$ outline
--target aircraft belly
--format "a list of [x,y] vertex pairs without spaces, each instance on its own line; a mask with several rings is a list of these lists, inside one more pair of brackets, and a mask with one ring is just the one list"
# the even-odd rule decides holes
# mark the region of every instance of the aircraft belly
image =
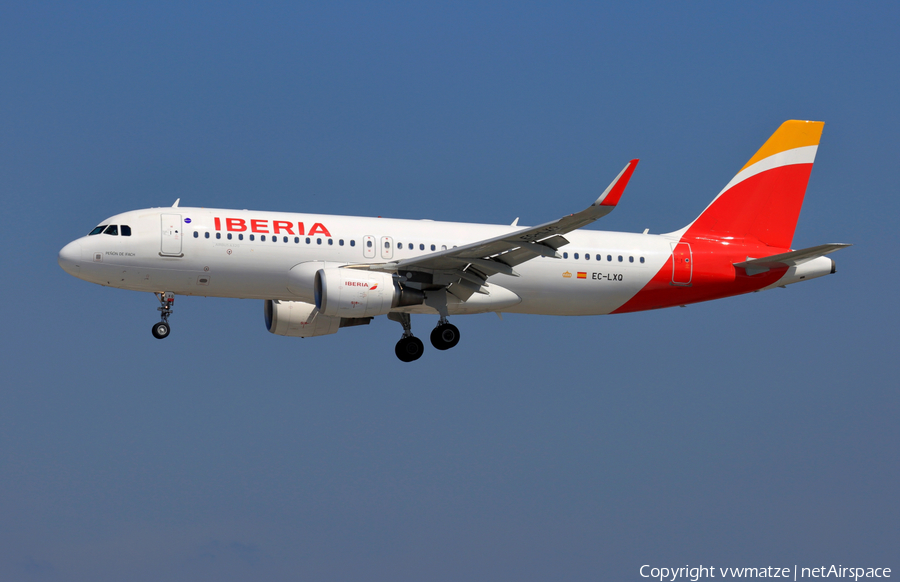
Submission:
[[503,311],[519,313],[557,315],[599,315],[611,313],[634,295],[650,278],[652,274],[647,269],[612,266],[578,264],[549,259],[519,269],[522,276],[513,282],[507,277],[502,279],[508,288],[523,298],[521,303]]

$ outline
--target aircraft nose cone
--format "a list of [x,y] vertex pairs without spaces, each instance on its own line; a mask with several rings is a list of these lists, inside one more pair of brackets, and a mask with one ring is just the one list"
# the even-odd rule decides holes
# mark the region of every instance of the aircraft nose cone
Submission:
[[78,277],[81,263],[81,243],[77,241],[73,241],[60,250],[58,258],[59,265],[68,273]]

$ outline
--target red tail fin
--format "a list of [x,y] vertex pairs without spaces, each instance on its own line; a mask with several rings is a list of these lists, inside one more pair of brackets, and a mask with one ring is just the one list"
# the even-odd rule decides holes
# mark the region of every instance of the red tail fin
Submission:
[[824,123],[792,120],[784,122],[695,221],[686,228],[685,237],[755,239],[769,246],[781,248],[790,248]]

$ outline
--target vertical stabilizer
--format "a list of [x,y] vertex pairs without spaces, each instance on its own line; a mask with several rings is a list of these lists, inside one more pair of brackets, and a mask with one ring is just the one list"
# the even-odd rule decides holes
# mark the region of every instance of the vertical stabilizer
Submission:
[[685,237],[709,237],[731,239],[757,240],[768,246],[783,248],[790,247],[823,128],[823,122],[789,120],[783,123],[694,222],[683,231]]

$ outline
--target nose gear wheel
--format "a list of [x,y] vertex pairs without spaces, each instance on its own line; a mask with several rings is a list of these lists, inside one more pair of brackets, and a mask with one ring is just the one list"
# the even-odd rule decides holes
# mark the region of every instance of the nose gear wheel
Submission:
[[169,316],[173,313],[174,297],[174,293],[170,292],[155,293],[160,305],[157,309],[160,313],[160,317],[161,321],[153,325],[152,330],[152,335],[158,339],[163,339],[167,337],[171,330],[168,320]]
[[170,332],[170,328],[167,322],[158,322],[152,326],[152,334],[155,338],[159,339],[163,339],[168,336]]

